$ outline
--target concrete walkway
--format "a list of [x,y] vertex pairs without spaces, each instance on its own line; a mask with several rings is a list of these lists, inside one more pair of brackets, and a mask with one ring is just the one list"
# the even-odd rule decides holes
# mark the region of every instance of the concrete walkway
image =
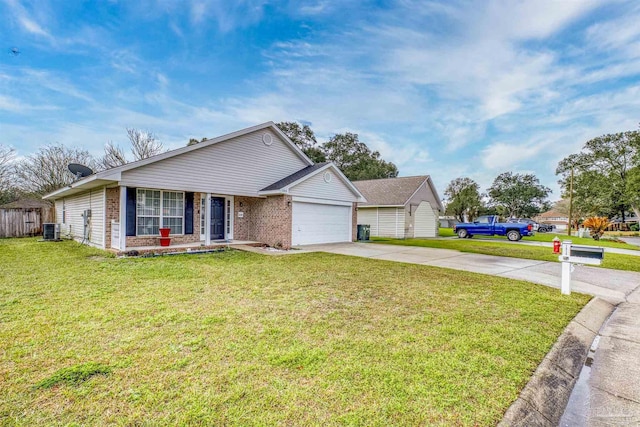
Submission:
[[[601,329],[593,344],[593,354],[574,388],[560,425],[565,426],[619,426],[640,425],[640,273],[627,272],[600,268],[577,266],[572,276],[572,290],[597,296],[617,305],[616,309]],[[464,253],[451,250],[379,244],[346,243],[340,244],[304,246],[303,251],[319,251],[377,259],[449,268],[523,280],[559,288],[562,264],[521,259]]]
[[568,427],[577,426],[640,426],[640,288],[627,296],[626,301],[619,304],[609,319],[600,330],[592,346],[594,353],[593,359],[590,364],[586,364],[572,393],[560,425]]

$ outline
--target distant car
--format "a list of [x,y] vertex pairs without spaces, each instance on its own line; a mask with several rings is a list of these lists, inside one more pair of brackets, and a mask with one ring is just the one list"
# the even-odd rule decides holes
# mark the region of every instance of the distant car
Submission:
[[545,224],[539,223],[533,220],[526,218],[512,218],[506,221],[509,223],[514,223],[531,224],[534,231],[543,233],[548,232],[552,232],[556,226]]

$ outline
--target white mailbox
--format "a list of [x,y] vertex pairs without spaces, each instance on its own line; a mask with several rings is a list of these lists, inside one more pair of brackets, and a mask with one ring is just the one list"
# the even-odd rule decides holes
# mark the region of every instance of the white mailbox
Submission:
[[570,295],[570,289],[571,273],[574,269],[573,264],[601,265],[602,261],[604,258],[604,248],[598,247],[577,245],[573,245],[571,240],[562,241],[562,254],[558,257],[562,264],[561,294]]

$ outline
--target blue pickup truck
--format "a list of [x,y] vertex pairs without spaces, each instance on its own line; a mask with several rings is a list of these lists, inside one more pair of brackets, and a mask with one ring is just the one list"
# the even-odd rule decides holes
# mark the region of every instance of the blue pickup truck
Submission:
[[534,232],[532,224],[512,222],[502,223],[498,222],[499,218],[495,215],[479,216],[473,223],[459,223],[454,226],[454,232],[461,238],[470,238],[476,235],[484,235],[493,236],[491,235],[506,236],[511,241],[518,241],[524,236],[532,236]]

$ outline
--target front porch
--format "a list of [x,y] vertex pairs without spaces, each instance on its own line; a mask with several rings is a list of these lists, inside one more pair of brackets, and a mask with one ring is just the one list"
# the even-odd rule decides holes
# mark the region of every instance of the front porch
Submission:
[[243,245],[244,246],[251,246],[260,247],[265,245],[261,242],[244,240],[231,240],[229,241],[213,241],[207,246],[204,241],[200,242],[184,243],[167,246],[153,245],[147,246],[127,247],[125,251],[114,248],[108,250],[119,256],[131,255],[160,254],[164,254],[197,253],[201,251],[206,251]]
[[[142,254],[153,253],[182,252],[218,248],[229,244],[258,245],[264,244],[280,248],[289,248],[291,243],[291,196],[250,197],[246,196],[136,188],[122,186],[106,189],[106,201],[105,248],[119,254],[125,254],[135,251]],[[169,246],[160,246],[159,226],[171,229]]]

